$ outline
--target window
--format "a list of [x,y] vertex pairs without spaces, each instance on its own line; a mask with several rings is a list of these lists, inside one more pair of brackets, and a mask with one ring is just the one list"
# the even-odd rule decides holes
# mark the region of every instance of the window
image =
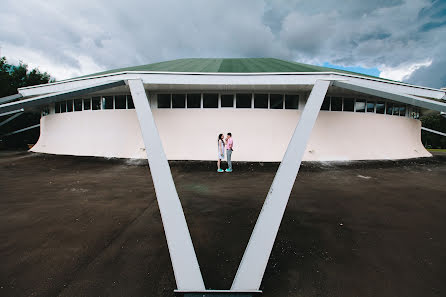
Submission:
[[66,103],[67,101],[66,107],[67,105],[66,110],[68,112],[72,112],[73,110],[73,100],[67,100]]
[[344,111],[353,112],[354,110],[355,103],[354,99],[348,98],[344,98],[344,104],[343,109]]
[[172,94],[172,108],[185,108],[185,103],[186,95],[184,94]]
[[297,95],[285,95],[285,109],[298,109],[299,107],[299,96]]
[[49,106],[46,106],[42,108],[41,115],[44,116],[48,115],[49,113]]
[[84,103],[83,109],[86,110],[90,110],[91,108],[91,99],[84,99],[83,102],[84,102],[83,105]]
[[158,108],[171,108],[171,95],[169,94],[158,94],[157,97],[157,104]]
[[283,109],[283,95],[279,94],[270,94],[270,108],[273,109]]
[[56,102],[55,105],[55,113],[60,113],[60,102]]
[[206,108],[218,108],[218,94],[203,94],[203,107]]
[[419,117],[419,110],[417,108],[413,107],[412,108],[412,112],[411,110],[410,116],[415,119],[418,119]]
[[112,109],[114,108],[113,103],[113,96],[106,96],[102,97],[103,110],[104,109]]
[[365,101],[363,100],[356,100],[355,107],[355,111],[358,112],[365,112]]
[[254,94],[254,108],[262,108],[267,109],[268,107],[268,94]]
[[126,96],[124,95],[117,95],[119,96],[115,96],[115,109],[126,109]]
[[367,112],[370,113],[374,113],[375,111],[375,102],[371,101],[367,101]]
[[229,95],[227,94],[223,95],[221,95],[221,107],[234,107],[234,95],[232,94]]
[[398,105],[394,105],[393,111],[393,115],[395,115],[399,116],[400,107]]
[[322,102],[321,110],[326,110],[327,112],[330,108],[330,97],[326,96],[324,99],[323,104]]
[[400,106],[399,113],[400,116],[405,116],[406,114],[406,106]]
[[392,115],[393,111],[393,104],[391,103],[387,103],[387,105],[386,114],[391,115]]
[[132,101],[132,96],[130,95],[125,96],[127,97],[127,108],[130,109],[135,109],[133,99]]
[[251,103],[252,95],[250,94],[236,94],[236,108],[251,108]]
[[331,97],[331,111],[342,111],[342,98],[338,97]]
[[100,97],[93,97],[92,100],[92,109],[95,110],[100,110],[101,108],[101,102]]
[[82,111],[82,99],[75,99],[74,102],[74,111]]
[[385,103],[383,102],[378,101],[376,105],[376,113],[380,114],[384,114],[385,110]]
[[197,93],[199,94],[187,94],[187,108],[200,108],[201,106],[201,94]]
[[66,101],[62,101],[61,103],[60,101],[60,112],[62,113],[66,112]]

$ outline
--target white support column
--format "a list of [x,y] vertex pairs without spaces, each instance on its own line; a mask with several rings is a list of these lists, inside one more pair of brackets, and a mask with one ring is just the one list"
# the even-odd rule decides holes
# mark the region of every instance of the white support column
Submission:
[[253,231],[232,285],[231,290],[258,290],[260,286],[275,239],[294,183],[310,136],[326,93],[331,82],[329,81],[317,80],[315,83],[295,130],[279,168],[273,181]]
[[138,79],[128,81],[128,82],[140,125],[153,181],[167,241],[178,290],[188,290],[201,291],[205,290],[204,284],[186,221],[178,195],[176,190],[167,159],[164,152],[158,132],[145,91],[142,81]]

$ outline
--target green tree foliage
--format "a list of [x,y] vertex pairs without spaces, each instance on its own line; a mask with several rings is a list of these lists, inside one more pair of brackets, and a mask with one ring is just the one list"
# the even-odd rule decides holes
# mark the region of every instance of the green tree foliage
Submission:
[[[426,128],[432,129],[441,132],[446,133],[446,118],[438,114],[433,114],[427,115],[421,117],[422,126]],[[442,149],[446,149],[446,137],[426,131],[422,131],[422,142],[425,146],[427,148]]]
[[28,70],[28,65],[21,62],[17,65],[13,65],[8,63],[5,57],[0,57],[0,97],[4,97],[10,95],[17,94],[17,89],[23,87],[37,85],[55,81],[51,79],[51,76],[46,72],[42,73],[37,69]]
[[[50,75],[46,72],[41,72],[37,69],[28,70],[28,65],[22,62],[17,65],[9,64],[5,57],[0,57],[0,98],[18,93],[18,88],[54,82]],[[22,133],[13,135],[0,139],[0,147],[7,148],[26,148],[28,144],[33,144],[38,140],[39,134],[39,129],[37,128]],[[37,124],[40,122],[40,114],[38,110],[33,111],[35,112],[26,112],[19,117],[0,127],[0,135]],[[0,118],[0,122],[6,119],[8,117],[6,116]]]

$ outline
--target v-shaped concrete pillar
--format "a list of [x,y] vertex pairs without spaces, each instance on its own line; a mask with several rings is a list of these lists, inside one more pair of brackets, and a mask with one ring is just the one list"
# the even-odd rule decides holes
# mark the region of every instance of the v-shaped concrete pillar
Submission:
[[269,191],[232,285],[231,290],[205,290],[203,281],[184,215],[171,173],[153,117],[143,84],[141,80],[129,80],[128,84],[133,98],[145,145],[150,168],[163,223],[178,289],[177,291],[194,296],[199,296],[195,291],[207,296],[240,293],[245,294],[258,293],[263,276],[282,218],[304,154],[309,138],[328,88],[332,82],[321,80],[316,81],[290,142],[286,152]]
[[282,161],[275,176],[249,241],[243,257],[232,285],[231,290],[258,290],[260,286],[275,239],[294,183],[310,136],[326,93],[331,82],[329,81],[317,80],[308,99]]
[[145,91],[142,81],[138,79],[136,80],[128,80],[128,82],[140,125],[142,135],[145,145],[149,165],[155,189],[168,246],[177,286],[178,290],[195,290],[204,291],[205,287],[183,211],[173,180],[168,162],[164,152],[158,132]]

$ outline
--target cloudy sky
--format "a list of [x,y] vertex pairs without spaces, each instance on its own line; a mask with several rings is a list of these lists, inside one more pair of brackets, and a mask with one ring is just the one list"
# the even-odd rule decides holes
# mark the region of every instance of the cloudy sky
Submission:
[[20,60],[51,74],[59,80],[109,69],[188,57],[272,57],[351,70],[430,87],[446,87],[446,0],[376,0],[372,1],[336,0],[319,1],[315,0],[236,0],[141,1],[89,0],[64,1],[2,0],[0,15],[0,55],[5,56],[11,62],[16,63]]

